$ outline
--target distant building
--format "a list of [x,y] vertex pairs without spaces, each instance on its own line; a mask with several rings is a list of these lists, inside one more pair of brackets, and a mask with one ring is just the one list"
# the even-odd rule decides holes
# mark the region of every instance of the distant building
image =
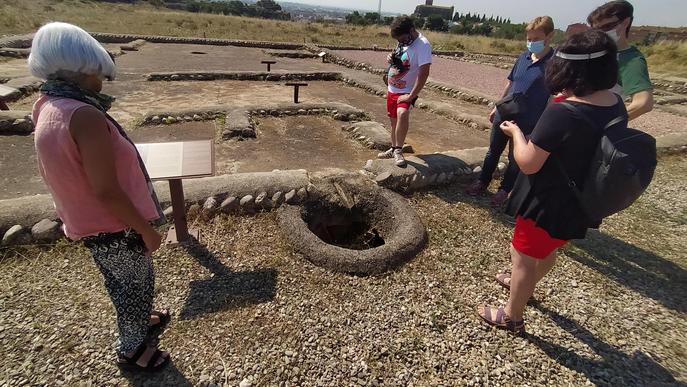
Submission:
[[426,0],[426,3],[423,5],[419,5],[415,8],[414,16],[423,17],[428,17],[432,15],[437,15],[441,16],[445,20],[449,20],[449,21],[453,19],[454,10],[454,6],[437,6],[433,5],[433,0]]

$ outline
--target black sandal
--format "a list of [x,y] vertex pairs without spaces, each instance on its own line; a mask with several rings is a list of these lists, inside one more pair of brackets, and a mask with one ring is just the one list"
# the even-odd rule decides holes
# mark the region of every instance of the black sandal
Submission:
[[171,321],[171,314],[168,309],[163,309],[165,310],[159,311],[153,310],[149,315],[158,317],[159,322],[148,327],[148,335],[152,335],[156,332],[161,332]]
[[164,352],[158,349],[155,352],[151,357],[145,366],[141,366],[137,362],[146,351],[149,348],[147,344],[143,343],[137,349],[135,353],[131,358],[121,353],[118,354],[118,358],[116,362],[117,366],[124,370],[132,371],[155,372],[159,371],[169,363],[170,359],[169,353],[160,364],[156,364]]

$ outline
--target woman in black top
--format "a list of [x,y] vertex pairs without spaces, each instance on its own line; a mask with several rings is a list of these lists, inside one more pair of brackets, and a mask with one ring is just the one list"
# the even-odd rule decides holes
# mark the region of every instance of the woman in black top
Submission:
[[582,182],[602,134],[603,126],[619,116],[626,116],[627,112],[621,99],[609,90],[617,83],[618,66],[616,44],[602,31],[593,30],[574,35],[558,48],[556,55],[548,64],[546,73],[547,83],[553,93],[563,92],[568,98],[565,103],[575,107],[558,104],[550,105],[543,114],[528,141],[515,122],[504,122],[500,127],[513,141],[515,159],[522,172],[518,178],[505,211],[517,219],[511,247],[512,273],[505,272],[496,276],[497,281],[511,290],[506,308],[478,307],[478,314],[489,324],[515,332],[524,332],[524,309],[537,284],[553,267],[557,250],[570,240],[584,238],[588,228],[597,228],[601,222],[585,217],[560,167],[576,182]]

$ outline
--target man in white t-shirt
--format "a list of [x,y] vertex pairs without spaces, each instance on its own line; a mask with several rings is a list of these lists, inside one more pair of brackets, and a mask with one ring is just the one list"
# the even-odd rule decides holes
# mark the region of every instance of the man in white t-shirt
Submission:
[[416,30],[412,19],[407,16],[400,16],[395,19],[391,25],[391,36],[400,43],[394,52],[389,55],[389,67],[387,77],[388,88],[387,103],[387,109],[391,124],[391,139],[392,147],[388,150],[379,154],[377,158],[394,158],[397,165],[402,167],[406,165],[402,150],[409,127],[409,113],[419,94],[425,85],[429,75],[432,61],[432,49],[428,40]]

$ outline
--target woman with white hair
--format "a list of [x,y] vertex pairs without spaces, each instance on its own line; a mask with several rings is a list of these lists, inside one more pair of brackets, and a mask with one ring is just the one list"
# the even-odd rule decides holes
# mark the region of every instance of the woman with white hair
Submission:
[[140,370],[158,370],[169,362],[169,354],[157,348],[157,333],[171,319],[168,311],[153,311],[154,275],[151,254],[161,246],[161,236],[149,223],[164,219],[144,165],[133,143],[119,124],[106,113],[114,98],[100,93],[104,79],[112,80],[116,74],[114,60],[103,47],[83,29],[66,23],[51,23],[42,27],[35,35],[28,63],[31,74],[46,81],[40,89],[42,95],[34,105],[35,140],[40,172],[53,197],[57,213],[62,221],[65,234],[72,240],[81,240],[90,250],[104,278],[105,285],[116,310],[119,332],[118,365]]

